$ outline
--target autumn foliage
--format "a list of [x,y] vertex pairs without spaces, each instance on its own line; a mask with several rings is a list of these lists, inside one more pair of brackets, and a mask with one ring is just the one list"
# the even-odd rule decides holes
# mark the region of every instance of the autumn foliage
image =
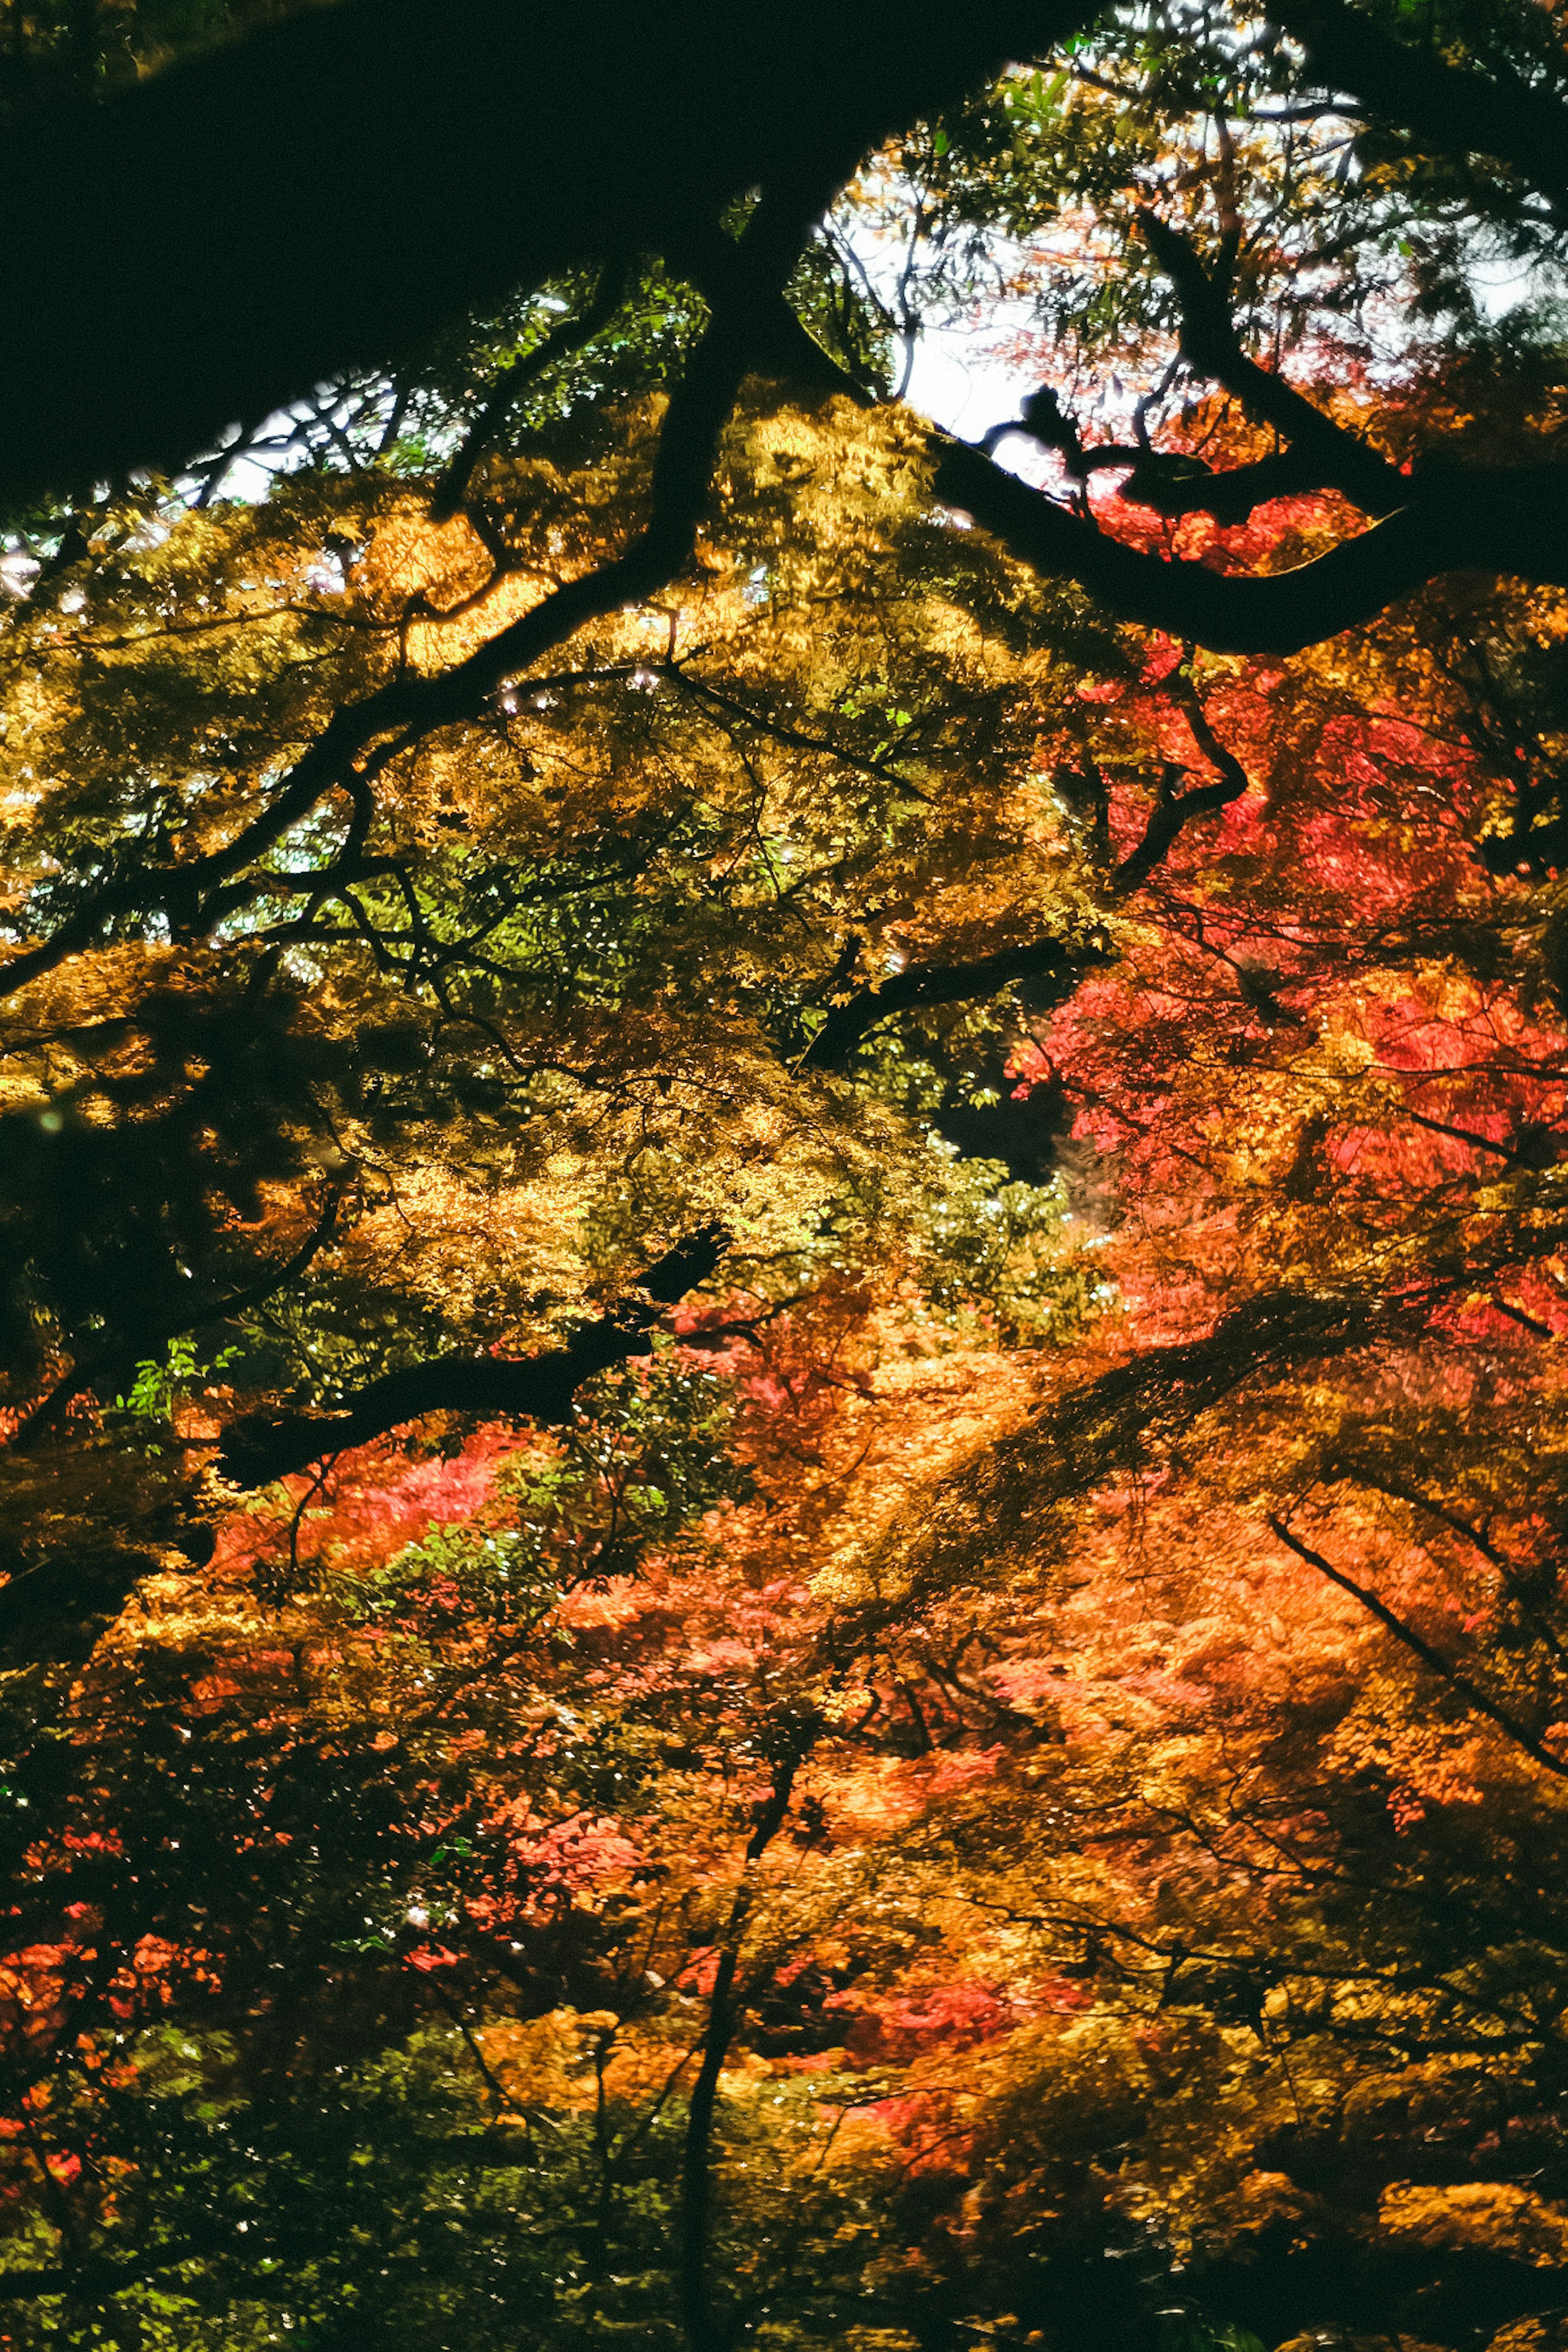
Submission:
[[[1363,246],[1328,131],[1277,136],[1182,81],[1200,63],[1282,103],[1307,68],[1224,47],[1182,14],[1004,82],[872,158],[805,261],[768,262],[772,193],[706,247],[585,278],[288,417],[230,451],[18,518],[0,642],[7,989],[0,1080],[0,2342],[200,2352],[362,2347],[942,2352],[985,2340],[1084,2352],[1271,2352],[1284,2345],[1561,2352],[1568,2233],[1568,1420],[1565,1410],[1568,596],[1552,583],[1452,568],[1297,650],[1243,654],[1144,621],[953,505],[951,469],[1013,457],[1060,520],[1142,556],[1258,585],[1343,549],[1376,504],[1365,472],[1562,454],[1561,352],[1536,322],[1382,354],[1344,284],[1449,319],[1464,268],[1437,232],[1455,185],[1363,139]],[[921,278],[872,282],[916,192],[931,308],[961,306],[1012,387],[1062,386],[955,459],[890,380]],[[773,268],[817,359],[774,337],[742,366],[664,584],[610,593],[658,533],[725,320],[725,269]],[[1271,370],[1340,436],[1313,482],[1251,395],[1197,381],[1195,307],[1221,286],[1277,325]],[[521,370],[506,435],[491,415],[499,367]],[[1135,227],[1157,192],[1185,234]]]

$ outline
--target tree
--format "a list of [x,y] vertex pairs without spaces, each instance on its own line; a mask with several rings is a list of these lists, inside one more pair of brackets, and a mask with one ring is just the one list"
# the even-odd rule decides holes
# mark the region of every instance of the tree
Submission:
[[[1247,2352],[1316,2332],[1546,2352],[1563,2242],[1563,1496],[1561,348],[1548,290],[1561,235],[1560,53],[1534,7],[1405,19],[1289,0],[1268,22],[1191,13],[679,20],[648,49],[525,14],[292,14],[169,64],[178,17],[17,16],[7,100],[17,138],[4,704],[7,896],[0,1717],[6,1758],[0,2276],[10,2340],[155,2347],[468,2341],[949,2351],[975,2338]],[[946,316],[1006,342],[1008,416],[965,443],[903,400],[926,327]],[[173,253],[175,168],[217,191]],[[1502,256],[1527,299],[1498,319],[1482,270]]]

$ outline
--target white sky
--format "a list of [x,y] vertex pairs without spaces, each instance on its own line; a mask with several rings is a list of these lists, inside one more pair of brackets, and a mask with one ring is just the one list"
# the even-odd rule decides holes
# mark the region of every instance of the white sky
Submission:
[[968,440],[977,440],[987,428],[1016,414],[1020,399],[1035,387],[1033,378],[999,361],[989,348],[995,331],[968,324],[926,330],[918,343],[907,397],[910,404],[949,432]]

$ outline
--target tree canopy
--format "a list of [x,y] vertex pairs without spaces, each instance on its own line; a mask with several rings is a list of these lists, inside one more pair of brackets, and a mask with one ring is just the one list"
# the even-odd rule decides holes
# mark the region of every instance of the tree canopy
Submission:
[[0,335],[0,2341],[173,2352],[355,2347],[395,2326],[410,2350],[949,2352],[986,2341],[1072,2352],[1562,2352],[1568,2227],[1568,79],[1561,13],[1538,0],[782,8],[101,5],[10,6]]

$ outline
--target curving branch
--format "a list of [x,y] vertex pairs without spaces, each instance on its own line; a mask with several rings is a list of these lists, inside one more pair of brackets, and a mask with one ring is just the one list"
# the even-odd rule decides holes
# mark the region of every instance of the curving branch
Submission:
[[1087,446],[1051,386],[1042,385],[1023,402],[1018,417],[986,432],[978,446],[988,457],[1009,434],[1020,433],[1061,454],[1069,480],[1082,488],[1096,472],[1127,468],[1118,497],[1172,516],[1204,509],[1228,523],[1243,522],[1256,506],[1272,498],[1331,488],[1340,490],[1372,515],[1391,514],[1408,501],[1409,482],[1400,471],[1306,399],[1281,373],[1260,367],[1242,347],[1231,313],[1227,285],[1235,256],[1235,237],[1223,240],[1219,270],[1211,278],[1189,240],[1145,206],[1135,216],[1145,241],[1175,289],[1181,314],[1180,357],[1194,373],[1213,380],[1237,397],[1251,418],[1284,436],[1288,447],[1258,463],[1217,472],[1194,454],[1156,451],[1149,440],[1143,415],[1157,394],[1139,404],[1136,443]]
[[837,1068],[868,1034],[898,1013],[987,998],[1013,981],[1027,978],[1045,982],[1065,997],[1089,966],[1104,960],[1109,950],[1102,942],[1070,948],[1060,940],[1049,939],[967,961],[946,964],[911,965],[874,985],[864,986],[831,1009],[795,1065],[800,1070]]
[[1321,470],[1307,449],[1295,446],[1248,464],[1215,470],[1200,459],[1149,450],[1137,458],[1127,479],[1118,488],[1117,496],[1127,503],[1145,506],[1171,520],[1194,512],[1206,512],[1224,529],[1244,526],[1257,508],[1271,500],[1309,494],[1324,488]]
[[1247,793],[1249,782],[1240,761],[1219,740],[1188,680],[1178,698],[1198,747],[1219,773],[1217,782],[1192,786],[1179,793],[1173,789],[1178,777],[1187,772],[1171,762],[1164,765],[1155,805],[1138,846],[1115,867],[1112,887],[1125,896],[1140,887],[1164,857],[1185,825],[1197,816],[1215,813]]
[[[1068,462],[1069,478],[1085,485],[1095,472],[1126,471],[1115,495],[1125,503],[1145,506],[1171,519],[1196,511],[1209,512],[1223,527],[1244,525],[1258,506],[1275,499],[1310,493],[1324,487],[1321,468],[1306,447],[1288,447],[1258,461],[1217,470],[1194,454],[1160,451],[1146,442],[1138,445],[1105,444],[1077,447],[1076,462]],[[987,456],[1008,433],[1025,428],[1011,423],[987,432],[979,445]],[[1052,436],[1047,445],[1065,447],[1065,441]]]
[[450,1355],[404,1369],[365,1384],[336,1412],[242,1416],[230,1426],[217,1453],[217,1468],[234,1485],[247,1488],[263,1486],[435,1412],[452,1411],[524,1418],[555,1425],[571,1419],[576,1391],[596,1373],[651,1351],[650,1333],[668,1308],[712,1274],[729,1244],[729,1235],[717,1226],[689,1236],[642,1275],[636,1292],[605,1316],[577,1328],[563,1347],[522,1359]]
[[1145,242],[1175,289],[1181,311],[1180,350],[1188,365],[1234,394],[1255,422],[1273,426],[1291,446],[1298,488],[1337,488],[1369,513],[1386,516],[1406,504],[1409,480],[1395,467],[1305,398],[1280,373],[1263,368],[1245,352],[1235,326],[1223,278],[1209,277],[1188,239],[1144,206],[1136,215]]
[[[1568,467],[1479,468],[1432,464],[1406,475],[1243,349],[1227,292],[1235,239],[1223,241],[1219,268],[1211,276],[1187,238],[1144,206],[1136,214],[1141,233],[1175,289],[1181,316],[1180,352],[1187,365],[1230,393],[1256,423],[1272,427],[1289,445],[1266,459],[1217,473],[1194,456],[1152,450],[1139,414],[1139,442],[1088,447],[1048,385],[1026,399],[1017,419],[990,430],[974,447],[938,436],[937,494],[985,525],[1036,570],[1074,579],[1121,615],[1226,652],[1289,654],[1372,618],[1392,603],[1445,572],[1475,568],[1552,584],[1568,583]],[[1331,488],[1381,520],[1321,557],[1282,574],[1238,578],[1128,547],[1100,528],[1082,492],[1092,473],[1127,467],[1118,497],[1169,516],[1206,510],[1224,525],[1240,524],[1265,499]],[[1060,453],[1078,493],[1066,509],[994,466],[993,453],[1002,437],[1017,431]],[[1142,881],[1187,817],[1237,794],[1173,795],[1173,771],[1163,785],[1145,863],[1129,863],[1122,887]]]
[[889,761],[862,756],[826,737],[814,735],[783,721],[770,713],[697,676],[689,667],[691,656],[658,663],[639,664],[637,667],[669,680],[701,705],[728,713],[772,740],[791,748],[824,754],[842,767],[893,786],[900,796],[924,803],[931,797]]
[[736,2331],[717,2317],[711,2305],[710,2229],[713,2197],[713,2139],[720,2081],[743,2002],[736,1987],[743,1935],[758,1895],[758,1865],[786,1821],[797,1776],[823,1727],[818,1717],[805,1714],[786,1725],[773,1754],[772,1783],[752,1809],[752,1827],[719,1940],[706,2025],[699,2044],[700,2061],[689,2095],[681,2164],[678,2286],[687,2352],[729,2352]]
[[451,519],[465,504],[472,475],[524,391],[565,358],[586,346],[610,320],[626,299],[632,279],[628,263],[605,268],[584,311],[560,321],[533,349],[513,360],[500,372],[466,437],[437,479],[430,502],[431,520],[439,523]]
[[[995,464],[984,445],[971,446],[933,429],[929,437],[936,499],[992,531],[1015,556],[1045,576],[1073,580],[1119,616],[1218,652],[1279,655],[1297,652],[1377,617],[1385,608],[1450,571],[1477,570],[1568,586],[1568,467],[1470,468],[1433,465],[1412,476],[1397,475],[1404,504],[1372,528],[1304,564],[1273,575],[1227,576],[1201,562],[1163,557],[1129,546]],[[1165,471],[1156,498],[1147,473],[1138,495],[1173,514],[1203,508],[1224,522],[1241,521],[1262,499],[1323,487],[1316,446],[1310,441],[1255,465],[1207,477]],[[803,386],[866,403],[865,391],[811,336],[781,299],[760,312],[758,361]],[[1369,467],[1384,463],[1345,434]],[[1153,454],[1127,449],[1116,459],[1132,464]],[[1302,404],[1335,436],[1341,428]]]
[[1391,604],[1447,572],[1472,570],[1568,586],[1568,467],[1429,468],[1408,483],[1409,502],[1400,511],[1306,563],[1273,575],[1233,577],[1192,561],[1165,558],[1128,546],[998,467],[979,448],[933,436],[939,454],[933,486],[939,500],[971,516],[1020,560],[1043,574],[1075,581],[1119,616],[1225,653],[1292,654],[1373,619]]

